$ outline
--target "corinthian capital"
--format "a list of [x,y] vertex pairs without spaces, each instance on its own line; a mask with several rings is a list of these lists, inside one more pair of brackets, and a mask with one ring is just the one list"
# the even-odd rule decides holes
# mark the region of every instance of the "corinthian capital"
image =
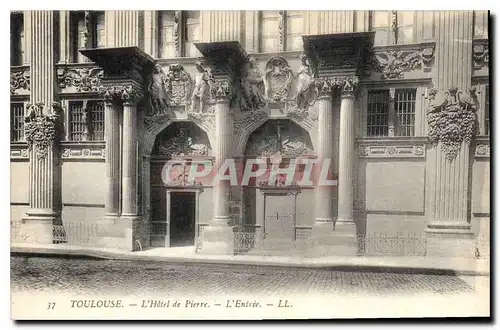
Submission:
[[331,80],[325,77],[326,78],[322,78],[315,80],[315,84],[318,91],[318,97],[331,97],[333,92],[333,89],[334,85]]
[[210,91],[211,97],[214,102],[220,102],[229,101],[232,97],[233,91],[231,82],[227,79],[217,79],[219,80],[214,80],[211,85]]
[[139,87],[131,84],[126,84],[122,85],[110,85],[104,86],[99,89],[99,93],[104,99],[106,103],[115,102],[123,102],[123,104],[131,104],[135,105],[143,96],[142,91]]
[[337,77],[335,81],[335,84],[339,90],[341,94],[341,97],[354,97],[355,94],[357,90],[359,83],[359,78],[356,76],[348,76],[346,77]]

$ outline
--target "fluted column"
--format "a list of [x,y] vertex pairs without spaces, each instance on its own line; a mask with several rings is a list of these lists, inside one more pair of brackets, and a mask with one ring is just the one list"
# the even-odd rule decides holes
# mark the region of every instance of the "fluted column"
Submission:
[[31,66],[31,80],[30,101],[31,105],[28,109],[25,121],[25,135],[30,148],[29,187],[29,208],[27,212],[26,225],[30,241],[41,243],[52,243],[52,224],[60,222],[61,202],[61,170],[57,145],[61,133],[60,126],[61,110],[59,105],[54,102],[54,11],[31,11],[25,16],[30,20],[29,24],[32,28],[29,34]]
[[[332,165],[331,161],[333,157],[333,144],[334,140],[332,96],[332,86],[326,81],[320,87],[320,94],[316,102],[318,113],[318,141],[317,146],[318,165],[322,172],[329,173],[323,167],[327,164]],[[323,185],[319,180],[315,190],[315,226],[325,226],[327,231],[333,231],[333,186]]]
[[105,157],[106,169],[106,177],[105,208],[105,215],[108,217],[117,217],[119,214],[120,171],[120,158],[121,154],[120,149],[119,113],[120,109],[119,105],[111,99],[107,99],[105,103],[105,145],[106,153]]
[[354,100],[355,90],[358,84],[358,77],[347,77],[339,81],[341,93],[340,118],[339,159],[338,199],[338,218],[335,227],[342,225],[354,225],[353,217],[354,175],[355,139],[354,110]]

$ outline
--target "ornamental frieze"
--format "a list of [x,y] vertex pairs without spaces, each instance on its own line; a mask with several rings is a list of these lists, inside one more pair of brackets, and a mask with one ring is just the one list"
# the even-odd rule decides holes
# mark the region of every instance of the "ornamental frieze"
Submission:
[[29,154],[28,149],[25,145],[23,146],[12,146],[11,144],[10,157],[12,159],[27,159],[29,158]]
[[429,127],[429,139],[435,145],[440,144],[441,148],[444,152],[447,159],[451,161],[455,159],[461,148],[462,143],[470,144],[477,131],[476,122],[476,113],[478,101],[475,92],[475,88],[470,88],[470,94],[466,94],[455,87],[443,92],[439,92],[433,88],[429,93],[429,97],[430,101],[426,115]]
[[28,110],[24,120],[25,137],[28,144],[28,147],[31,151],[34,147],[36,158],[40,160],[44,159],[47,155],[49,148],[59,141],[62,131],[62,120],[62,108],[58,103],[53,102],[51,111],[48,115],[43,113],[44,103],[28,104]]
[[423,44],[407,46],[390,47],[379,47],[375,49],[367,63],[367,70],[366,74],[369,75],[373,72],[379,72],[382,79],[401,79],[405,78],[405,74],[410,72],[417,71],[429,72],[432,68],[435,56],[435,43],[429,44]]
[[98,144],[100,145],[73,145],[63,146],[62,159],[91,159],[100,160],[105,158],[105,150],[104,145]]
[[63,67],[57,69],[57,76],[59,87],[62,89],[64,89],[72,87],[74,92],[98,92],[103,76],[103,69],[96,67]]
[[477,144],[476,146],[475,153],[475,157],[480,158],[484,157],[485,158],[489,158],[490,156],[490,145],[488,144]]
[[15,96],[21,92],[29,92],[30,88],[30,67],[22,67],[20,68],[16,68],[11,71],[10,76],[10,93]]

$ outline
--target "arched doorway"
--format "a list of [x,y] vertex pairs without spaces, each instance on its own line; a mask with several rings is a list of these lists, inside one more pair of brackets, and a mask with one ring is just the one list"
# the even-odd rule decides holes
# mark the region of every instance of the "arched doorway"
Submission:
[[[278,175],[274,181],[268,179],[273,168],[288,168],[292,162],[302,158],[315,158],[311,139],[308,132],[292,121],[287,119],[273,119],[267,121],[249,136],[244,153],[245,168],[249,160],[258,158],[265,159],[267,167],[266,173],[249,182],[247,186],[243,187],[244,201],[244,224],[248,226],[254,226],[259,230],[263,231],[266,240],[295,241],[297,228],[301,227],[299,204],[304,202],[300,200],[303,190],[297,183],[302,177],[304,165],[298,162],[295,167],[293,178],[288,183],[284,175]],[[308,197],[313,195],[308,193]]]
[[[151,203],[151,230],[150,234],[152,247],[194,246],[198,233],[198,228],[200,221],[200,195],[203,191],[203,184],[199,182],[190,182],[186,180],[190,166],[198,161],[211,160],[211,147],[207,134],[192,122],[174,122],[157,135],[152,151],[150,161]],[[169,160],[176,160],[169,173],[169,180],[165,180],[164,168]]]

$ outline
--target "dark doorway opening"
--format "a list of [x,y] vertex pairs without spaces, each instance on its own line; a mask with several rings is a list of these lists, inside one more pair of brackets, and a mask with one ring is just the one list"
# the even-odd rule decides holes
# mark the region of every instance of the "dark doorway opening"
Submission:
[[170,247],[181,246],[193,246],[195,239],[195,231],[196,225],[195,216],[196,204],[194,192],[172,192],[171,195],[170,226]]

